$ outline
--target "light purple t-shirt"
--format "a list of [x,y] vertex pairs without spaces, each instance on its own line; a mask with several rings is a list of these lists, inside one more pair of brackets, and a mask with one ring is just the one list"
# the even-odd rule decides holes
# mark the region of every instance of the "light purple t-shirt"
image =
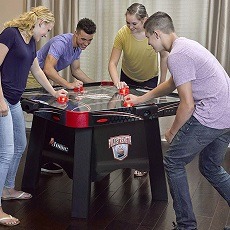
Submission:
[[168,68],[173,77],[174,82],[177,87],[190,81],[192,84],[192,91],[195,104],[195,110],[193,116],[202,124],[207,127],[219,129],[230,128],[230,79],[225,70],[214,56],[208,50],[198,43],[198,42],[181,37],[175,40],[171,51],[168,58]]
[[65,69],[68,66],[75,60],[79,59],[82,51],[79,47],[74,49],[73,44],[73,40],[72,42],[73,34],[71,33],[66,33],[68,34],[64,34],[58,35],[50,39],[41,49],[37,51],[37,56],[40,67],[43,69],[45,60],[48,54],[51,54],[57,61],[58,59],[57,66],[54,68],[58,71]]

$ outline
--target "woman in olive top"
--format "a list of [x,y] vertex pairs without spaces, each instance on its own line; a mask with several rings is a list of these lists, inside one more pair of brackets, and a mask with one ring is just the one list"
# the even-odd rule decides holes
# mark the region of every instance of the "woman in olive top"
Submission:
[[[160,72],[160,76],[159,83],[165,82],[167,71],[167,62],[168,52],[164,51],[160,53],[160,71],[159,70],[159,66],[158,55],[148,43],[148,40],[145,35],[144,24],[148,17],[145,6],[139,3],[133,3],[127,10],[125,15],[126,17],[126,25],[121,28],[116,35],[108,67],[110,75],[114,84],[118,89],[122,88],[127,85],[131,85],[145,87],[154,88],[157,86],[159,73]],[[121,55],[123,54],[122,59],[121,72],[119,76],[117,68]],[[135,170],[134,175],[137,176],[141,176],[146,175],[146,172]]]

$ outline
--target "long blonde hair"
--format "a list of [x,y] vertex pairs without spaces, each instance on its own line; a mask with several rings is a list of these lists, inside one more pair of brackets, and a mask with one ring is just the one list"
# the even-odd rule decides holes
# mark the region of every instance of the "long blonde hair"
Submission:
[[20,15],[19,17],[5,23],[4,24],[4,28],[12,27],[16,27],[21,31],[25,31],[28,36],[32,36],[34,27],[38,19],[40,19],[47,23],[53,22],[54,24],[55,20],[53,13],[47,8],[43,6],[39,6],[37,7],[33,7],[31,10]]

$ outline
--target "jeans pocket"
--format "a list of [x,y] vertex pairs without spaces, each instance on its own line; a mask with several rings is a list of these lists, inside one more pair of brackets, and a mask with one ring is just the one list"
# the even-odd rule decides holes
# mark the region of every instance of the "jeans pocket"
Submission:
[[177,137],[182,137],[186,135],[188,135],[189,131],[190,133],[191,127],[192,127],[194,123],[194,119],[196,118],[192,117],[179,129],[179,130],[177,134],[179,136]]

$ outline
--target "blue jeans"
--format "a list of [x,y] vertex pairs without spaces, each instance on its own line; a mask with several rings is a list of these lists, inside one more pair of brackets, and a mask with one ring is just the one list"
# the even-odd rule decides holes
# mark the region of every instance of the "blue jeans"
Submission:
[[[27,142],[26,137],[25,121],[24,118],[20,102],[16,103],[18,104],[12,105],[8,103],[9,109],[8,115],[5,117],[0,117],[0,175],[0,193],[2,195],[3,187],[8,188],[14,188],[15,184],[15,179],[18,168],[22,155],[25,150]],[[0,206],[1,204],[1,198],[0,200]]]
[[196,118],[192,116],[177,133],[171,143],[169,148],[164,157],[164,163],[171,195],[173,199],[173,205],[176,215],[176,219],[179,230],[187,230],[196,229],[197,227],[196,219],[193,211],[192,204],[189,192],[189,188],[186,173],[185,166],[192,161],[197,154],[199,154],[199,169],[202,174],[212,185],[228,203],[230,207],[230,176],[221,165],[225,156],[230,140],[230,129],[222,129],[220,130],[206,127],[199,123]]

